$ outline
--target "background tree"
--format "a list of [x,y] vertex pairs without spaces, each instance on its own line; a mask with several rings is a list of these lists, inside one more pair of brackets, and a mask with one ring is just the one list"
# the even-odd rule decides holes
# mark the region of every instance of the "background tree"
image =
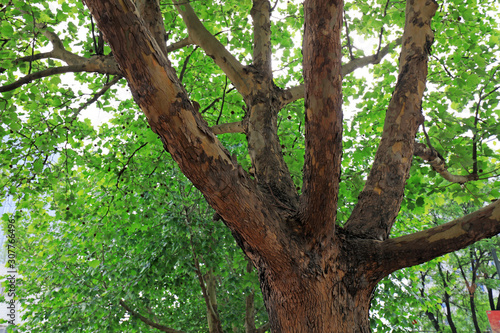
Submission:
[[[222,219],[257,271],[272,331],[369,331],[368,309],[375,285],[391,272],[429,260],[500,232],[499,202],[444,225],[424,230],[412,225],[403,236],[389,238],[390,229],[403,213],[413,218],[428,211],[432,203],[477,201],[479,205],[498,197],[497,153],[490,147],[498,137],[498,31],[493,4],[453,2],[368,2],[344,3],[304,2],[304,15],[299,4],[257,1],[249,2],[200,3],[174,2],[86,2],[95,19],[78,3],[66,2],[59,8],[46,3],[7,1],[2,8],[3,99],[2,162],[5,187],[23,210],[18,215],[34,222],[43,211],[47,230],[59,231],[51,221],[82,221],[87,211],[85,232],[100,249],[72,256],[87,262],[94,273],[105,276],[105,248],[118,243],[114,220],[124,221],[123,230],[132,232],[166,222],[170,207],[159,210],[161,188],[172,180],[157,167],[165,156],[147,125],[159,136],[166,150],[216,211],[215,219]],[[185,229],[200,284],[215,331],[221,329],[220,318],[210,302],[211,265],[201,267],[189,221],[191,206],[183,204]],[[83,114],[85,108],[103,96],[103,110],[118,110],[110,124],[96,130]],[[147,118],[139,115],[130,99],[113,105],[111,88],[127,79],[132,95]],[[109,306],[120,306],[141,320],[129,303],[148,311],[148,303],[115,292]],[[57,74],[75,72],[75,79],[92,90],[87,101],[82,90],[65,86]],[[355,47],[359,37],[375,37],[378,42],[370,55]],[[375,63],[373,83],[356,77],[354,69]],[[425,113],[433,121],[419,143],[414,142]],[[351,118],[343,120],[342,99],[347,106],[351,98],[357,102]],[[399,60],[380,61],[402,43]],[[103,298],[103,277],[93,293],[92,299]],[[302,17],[305,23],[302,51],[292,37],[301,37]],[[271,64],[273,57],[285,67],[275,73]],[[433,84],[433,92],[423,95],[427,79]],[[415,155],[431,163],[433,170],[423,164]],[[432,44],[434,59],[427,74]],[[76,23],[89,31],[79,35]],[[42,45],[50,45],[51,51],[38,51]],[[438,40],[434,45],[431,18]],[[156,251],[145,246],[152,259]],[[27,230],[27,242],[35,242]],[[135,298],[143,296],[137,288]]]

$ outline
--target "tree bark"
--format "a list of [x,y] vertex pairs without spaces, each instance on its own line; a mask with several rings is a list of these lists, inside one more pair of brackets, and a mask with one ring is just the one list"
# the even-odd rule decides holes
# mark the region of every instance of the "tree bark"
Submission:
[[343,1],[339,1],[305,1],[304,5],[305,25],[303,48],[304,59],[303,59],[305,90],[305,155],[303,185],[303,194],[301,200],[301,218],[305,234],[315,234],[319,242],[328,242],[334,233],[338,196],[342,150],[342,99],[341,48],[340,37],[342,29]]
[[426,83],[428,58],[433,39],[433,32],[430,27],[430,22],[438,7],[436,1],[408,1],[406,5],[406,17],[401,54],[399,60],[399,73],[398,80],[387,110],[381,142],[378,147],[374,162],[364,188],[346,226],[348,232],[359,237],[383,240],[387,239],[391,228],[399,211],[412,160],[415,138],[418,128],[423,121],[423,116],[421,112],[421,103]]

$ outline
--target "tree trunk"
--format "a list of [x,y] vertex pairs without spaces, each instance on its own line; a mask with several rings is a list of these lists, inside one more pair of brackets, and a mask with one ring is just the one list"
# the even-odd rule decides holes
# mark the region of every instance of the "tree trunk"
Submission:
[[[331,271],[325,275],[312,276],[306,279],[297,277],[296,278],[288,277],[281,281],[276,281],[270,276],[261,281],[262,288],[271,326],[272,332],[306,332],[311,333],[316,332],[320,333],[329,332],[347,333],[360,332],[370,332],[369,315],[369,309],[373,286],[361,286],[361,282],[352,284],[353,280],[342,272],[336,271]],[[261,277],[267,275],[261,272]],[[344,276],[340,280],[339,276]]]

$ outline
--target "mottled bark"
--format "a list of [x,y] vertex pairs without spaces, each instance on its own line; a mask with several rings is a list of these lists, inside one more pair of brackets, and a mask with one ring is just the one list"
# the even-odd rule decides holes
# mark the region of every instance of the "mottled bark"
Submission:
[[251,12],[253,24],[253,64],[245,69],[252,79],[251,92],[244,96],[248,111],[246,117],[248,124],[246,131],[249,151],[255,176],[261,187],[283,208],[293,212],[296,208],[298,196],[288,168],[284,160],[280,142],[277,132],[277,117],[279,109],[278,96],[279,90],[274,86],[271,65],[271,56],[272,52],[271,40],[270,5],[268,0],[254,0]]
[[167,36],[160,7],[159,0],[134,0],[136,6],[140,17],[143,21],[146,27],[152,35],[163,54],[165,57],[167,54]]
[[378,254],[379,269],[386,272],[382,275],[385,275],[399,269],[416,265],[426,262],[438,256],[458,250],[471,244],[483,238],[491,237],[500,233],[500,199],[493,203],[473,213],[445,224],[419,232],[391,239],[376,243],[380,250]]
[[418,128],[423,121],[423,116],[421,112],[421,103],[426,83],[428,58],[433,38],[433,33],[430,27],[430,22],[435,13],[438,6],[435,1],[417,0],[407,2],[406,11],[406,20],[399,66],[399,75],[396,87],[387,110],[382,137],[371,170],[364,188],[346,226],[348,232],[359,237],[369,238],[382,240],[387,239],[391,228],[399,211],[412,160],[415,138]]
[[315,235],[320,242],[333,237],[335,223],[340,175],[340,171],[342,152],[342,87],[341,60],[342,56],[340,39],[342,27],[343,1],[305,1],[304,5],[305,25],[303,48],[303,64],[305,91],[305,155],[303,186],[303,194],[301,198],[301,221],[306,235]]

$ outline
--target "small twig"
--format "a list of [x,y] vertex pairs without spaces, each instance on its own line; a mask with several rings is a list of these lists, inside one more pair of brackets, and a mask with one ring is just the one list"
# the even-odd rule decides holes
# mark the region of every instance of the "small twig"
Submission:
[[222,101],[220,111],[218,117],[216,121],[216,125],[218,125],[221,117],[222,115],[223,110],[225,102],[225,98],[227,86],[228,84],[228,79],[226,75],[225,80],[225,85],[223,91]]
[[[355,59],[354,58],[353,54],[352,49],[351,41],[349,33],[348,24],[346,17],[345,10],[344,11],[344,15],[343,15],[345,27],[347,40],[347,44],[350,57],[351,60]],[[378,52],[377,53],[378,55]]]
[[116,187],[119,187],[119,182],[120,178],[126,169],[131,160],[135,154],[136,153],[141,149],[147,145],[148,145],[148,142],[146,142],[136,149],[129,157],[127,161],[124,165],[122,169],[118,172],[117,176],[117,180]]
[[[378,58],[378,56],[380,52],[382,41],[382,40],[384,29],[383,25],[382,25],[379,36],[379,42],[376,54]],[[387,0],[384,10],[383,17],[385,17],[387,13],[387,9],[390,2],[390,0]]]
[[87,107],[95,102],[103,95],[115,84],[123,77],[119,75],[114,77],[111,81],[104,85],[102,89],[93,95],[93,97],[84,103],[76,110],[74,112],[72,116],[73,121],[78,116],[81,111]]

